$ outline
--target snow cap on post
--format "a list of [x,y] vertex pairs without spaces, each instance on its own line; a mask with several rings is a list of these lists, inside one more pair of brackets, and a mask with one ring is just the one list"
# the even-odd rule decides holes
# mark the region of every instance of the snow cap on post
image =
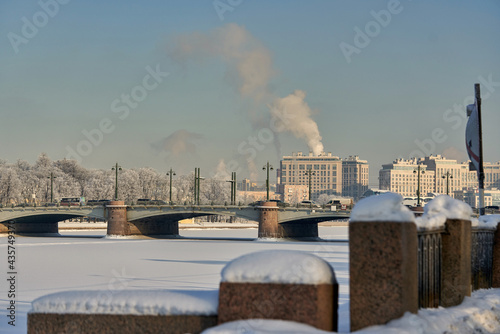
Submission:
[[368,197],[361,200],[354,206],[350,219],[351,222],[414,222],[415,220],[414,214],[405,206],[402,204],[403,200],[402,196],[400,194],[388,192],[383,194]]
[[330,284],[336,282],[335,275],[331,266],[324,260],[312,254],[298,251],[278,250],[268,250],[247,254],[235,259],[226,265],[221,273],[221,281],[235,283],[271,283],[294,284]]
[[493,230],[497,229],[497,226],[500,222],[500,215],[498,214],[493,214],[491,215],[487,215],[481,216],[477,219],[472,219],[471,223],[473,227],[489,229],[493,229]]
[[438,195],[424,207],[424,214],[415,220],[418,228],[428,229],[443,228],[447,219],[452,219],[471,220],[472,210],[470,206],[463,202],[455,199],[447,195]]

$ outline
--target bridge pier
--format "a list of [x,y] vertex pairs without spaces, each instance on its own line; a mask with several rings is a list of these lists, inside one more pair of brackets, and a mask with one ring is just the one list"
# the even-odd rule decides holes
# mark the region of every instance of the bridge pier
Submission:
[[111,201],[109,205],[106,206],[107,210],[108,225],[107,226],[107,235],[129,236],[134,235],[142,235],[146,236],[157,235],[169,235],[176,236],[179,234],[178,223],[177,221],[167,222],[162,222],[151,219],[129,222],[127,219],[127,207],[123,201]]
[[319,235],[318,232],[318,223],[308,223],[299,221],[287,223],[279,223],[279,209],[274,202],[265,202],[256,208],[259,210],[259,223],[258,238],[280,238],[303,239],[317,239]]
[[115,235],[124,236],[131,235],[129,224],[127,220],[127,207],[124,203],[124,201],[112,201],[106,206],[107,212],[107,218],[108,222],[107,227],[107,235]]
[[259,211],[259,217],[258,238],[284,238],[283,228],[279,225],[278,220],[278,207],[275,203],[271,202],[265,202],[260,205],[262,206],[256,206]]

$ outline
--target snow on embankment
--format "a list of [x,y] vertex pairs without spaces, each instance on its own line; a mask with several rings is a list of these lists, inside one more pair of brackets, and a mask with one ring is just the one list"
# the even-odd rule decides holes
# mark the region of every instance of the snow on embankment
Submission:
[[[406,313],[403,317],[390,321],[387,325],[373,326],[352,333],[361,334],[443,334],[500,333],[500,289],[490,289],[488,290],[480,290],[473,292],[471,297],[465,297],[463,304],[448,308],[420,309],[418,314]],[[255,319],[230,322],[205,330],[202,334],[234,334],[238,333],[255,334],[273,333],[278,334],[293,334],[298,333],[317,334],[332,333],[320,330],[307,325],[289,321]]]
[[414,215],[406,206],[402,205],[403,198],[400,194],[392,193],[386,193],[368,197],[361,200],[354,206],[350,219],[351,222],[414,222],[415,219]]
[[282,250],[268,250],[247,254],[235,259],[226,265],[221,273],[221,277],[222,282],[242,283],[272,283],[295,284],[327,284],[335,281],[335,275],[330,265],[324,260],[314,255],[305,252]]
[[179,291],[157,290],[125,290],[121,291],[67,291],[55,293],[40,297],[32,302],[32,313],[111,314],[152,315],[216,315],[218,304],[218,290],[206,291]]

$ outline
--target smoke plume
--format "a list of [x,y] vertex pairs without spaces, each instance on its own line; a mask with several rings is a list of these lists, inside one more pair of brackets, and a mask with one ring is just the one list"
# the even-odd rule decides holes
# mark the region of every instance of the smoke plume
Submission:
[[313,151],[314,155],[318,155],[323,152],[324,147],[321,141],[322,139],[317,124],[311,117],[311,109],[304,100],[306,95],[304,91],[296,90],[293,93],[283,98],[276,98],[270,106],[269,105],[271,115],[277,119],[280,119],[279,126],[276,127],[278,132],[288,131],[298,138],[305,139],[310,150]]
[[[305,139],[311,151],[317,155],[323,151],[323,147],[317,124],[311,117],[311,110],[304,100],[305,92],[298,90],[284,98],[273,96],[268,89],[270,81],[276,73],[272,65],[271,54],[267,48],[244,28],[235,24],[228,24],[209,33],[194,33],[177,36],[171,46],[169,53],[172,58],[181,62],[188,60],[203,60],[210,57],[221,59],[226,66],[226,76],[237,88],[240,94],[246,98],[250,98],[258,105],[263,106],[268,104],[270,114],[274,117],[278,114],[286,114],[288,122],[284,122],[280,132],[289,132],[298,138]],[[256,115],[256,111],[253,109],[249,111],[249,116],[255,126],[261,126],[262,119]]]
[[235,24],[228,24],[207,34],[199,33],[193,33],[178,36],[175,40],[170,54],[173,59],[183,62],[187,59],[202,59],[206,57],[214,57],[222,59],[227,67],[227,71],[226,75],[229,80],[235,83],[241,95],[259,101],[267,94],[267,86],[273,74],[271,55],[267,49],[245,29]]

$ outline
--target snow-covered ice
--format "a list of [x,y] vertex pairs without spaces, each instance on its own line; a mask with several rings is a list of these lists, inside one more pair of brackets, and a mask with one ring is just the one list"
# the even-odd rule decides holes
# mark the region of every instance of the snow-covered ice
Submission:
[[[4,278],[0,280],[0,310],[0,333],[26,334],[27,313],[31,310],[33,301],[42,296],[63,291],[79,291],[100,290],[111,296],[119,296],[122,291],[133,291],[164,290],[183,292],[191,289],[194,293],[218,289],[223,267],[234,259],[245,254],[266,250],[293,250],[306,252],[317,255],[328,262],[334,268],[339,286],[339,301],[342,314],[341,324],[346,332],[349,326],[348,317],[348,256],[347,227],[319,227],[320,237],[337,240],[341,242],[298,242],[294,241],[264,242],[257,240],[257,229],[182,230],[180,235],[190,238],[170,239],[140,239],[134,238],[104,239],[105,230],[97,231],[61,231],[61,237],[16,237],[18,275],[16,301],[16,327],[7,325],[6,309],[8,305],[7,290],[7,282]],[[0,237],[0,253],[7,254],[7,237]]]
[[396,193],[384,193],[382,194],[368,197],[361,200],[355,205],[352,211],[350,219],[351,222],[414,222],[415,220],[414,214],[405,206],[402,203],[403,199],[401,195]]
[[324,260],[316,256],[306,252],[293,251],[289,250],[269,250],[244,255],[232,261],[223,268],[220,279],[224,282],[251,283],[273,283],[296,284],[326,284],[335,282],[335,275],[330,265]]

